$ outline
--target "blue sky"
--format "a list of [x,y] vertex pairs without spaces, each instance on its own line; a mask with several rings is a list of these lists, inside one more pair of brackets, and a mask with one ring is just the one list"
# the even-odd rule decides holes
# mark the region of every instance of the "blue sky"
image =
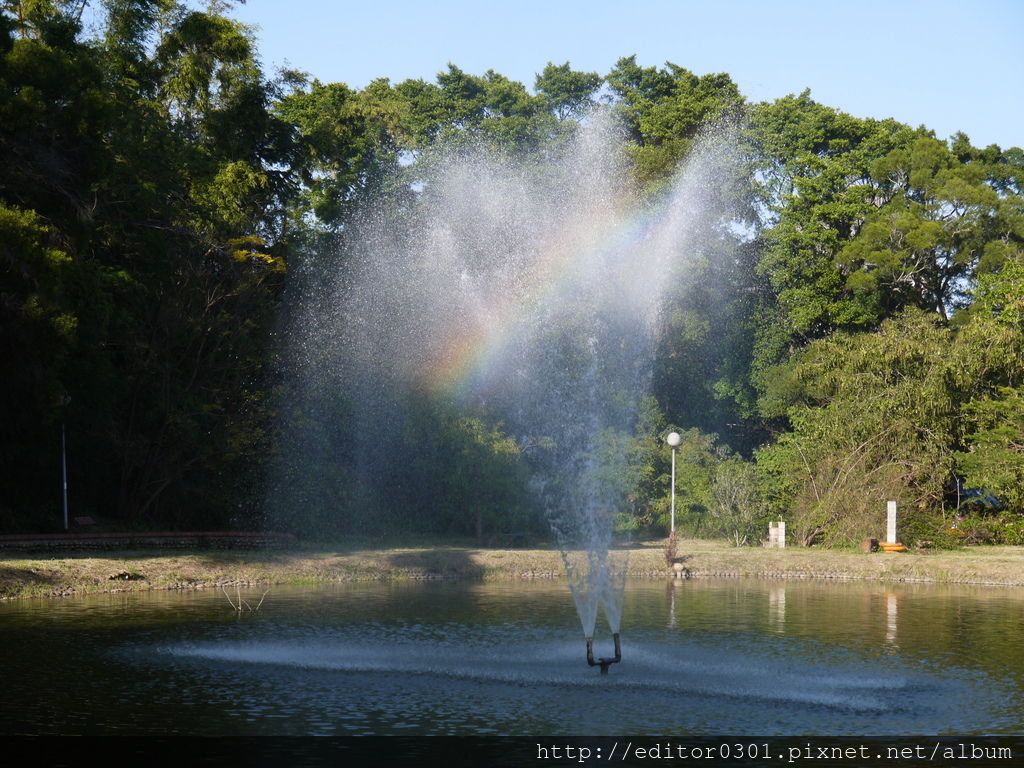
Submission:
[[571,62],[574,69],[607,73],[619,57],[635,54],[641,66],[660,66],[669,61],[698,73],[728,72],[749,100],[768,100],[810,88],[815,99],[861,117],[893,117],[913,125],[925,124],[943,138],[963,129],[976,145],[1024,146],[1024,0],[818,0],[719,0],[635,0],[631,3],[575,0],[521,0],[514,2],[447,0],[352,2],[321,0],[249,0],[230,14],[255,27],[267,73],[286,64],[327,82],[340,81],[360,88],[376,77],[431,79],[450,62],[475,75],[493,69],[532,88],[534,77],[548,62]]

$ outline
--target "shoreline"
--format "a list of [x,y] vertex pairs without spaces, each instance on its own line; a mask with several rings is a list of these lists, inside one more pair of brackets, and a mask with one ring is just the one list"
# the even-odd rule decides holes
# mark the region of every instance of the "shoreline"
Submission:
[[[131,591],[215,589],[220,587],[294,585],[363,581],[416,581],[441,579],[498,581],[565,579],[565,571],[558,549],[501,549],[448,545],[362,548],[343,543],[314,549],[160,551],[138,549],[99,553],[30,554],[0,551],[0,600],[63,597]],[[757,578],[767,580],[867,581],[1013,587],[1024,586],[1024,547],[969,547],[956,550],[927,550],[892,554],[794,548],[782,550],[753,547],[736,548],[719,541],[681,540],[679,548],[680,578]],[[615,550],[627,554],[629,579],[671,579],[672,573],[665,563],[661,541]]]

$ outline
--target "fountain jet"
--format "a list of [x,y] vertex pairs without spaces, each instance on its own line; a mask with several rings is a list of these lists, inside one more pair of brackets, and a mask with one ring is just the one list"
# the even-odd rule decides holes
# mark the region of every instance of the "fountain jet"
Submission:
[[[450,482],[484,461],[499,476],[499,462],[515,462],[517,473],[500,470],[502,482],[521,473],[526,484],[516,502],[546,517],[561,554],[584,637],[591,639],[602,607],[611,633],[619,631],[628,553],[612,548],[616,516],[635,474],[633,454],[621,448],[635,438],[652,382],[660,335],[697,266],[690,262],[718,240],[721,217],[732,211],[721,191],[733,159],[731,134],[713,135],[692,151],[675,181],[656,197],[639,196],[629,168],[623,129],[610,111],[592,115],[556,150],[518,159],[480,147],[448,152],[439,148],[381,189],[405,191],[371,200],[346,225],[338,254],[314,258],[295,275],[303,306],[295,311],[290,356],[280,464],[270,482],[269,520],[310,531],[404,530],[409,519],[391,511],[406,508],[432,530],[445,530],[448,510],[481,505],[477,493],[513,493],[512,484]],[[429,461],[416,463],[408,483],[396,483],[400,455],[418,450],[422,439],[429,440]],[[615,657],[595,661],[588,639],[588,663],[603,669],[620,660],[617,635]],[[338,521],[307,510],[346,510]],[[529,460],[516,458],[530,446],[538,447]]]
[[603,657],[595,660],[593,654],[593,637],[586,637],[587,655],[587,661],[589,666],[600,666],[601,675],[607,675],[609,666],[614,663],[621,662],[621,650],[619,633],[615,632],[613,636],[615,656],[611,658]]

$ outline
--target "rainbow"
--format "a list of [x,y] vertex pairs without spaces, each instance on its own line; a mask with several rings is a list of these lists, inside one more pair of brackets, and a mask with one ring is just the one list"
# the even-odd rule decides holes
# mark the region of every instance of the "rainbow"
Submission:
[[486,385],[488,377],[511,352],[513,340],[521,337],[537,318],[537,313],[564,305],[611,270],[616,285],[622,285],[623,301],[637,300],[629,293],[647,289],[651,280],[644,277],[657,267],[651,263],[651,255],[666,233],[668,201],[636,211],[614,211],[597,221],[581,220],[560,228],[545,239],[531,268],[530,279],[518,291],[492,296],[485,316],[478,316],[454,328],[442,339],[419,377],[419,386],[435,396],[462,395]]

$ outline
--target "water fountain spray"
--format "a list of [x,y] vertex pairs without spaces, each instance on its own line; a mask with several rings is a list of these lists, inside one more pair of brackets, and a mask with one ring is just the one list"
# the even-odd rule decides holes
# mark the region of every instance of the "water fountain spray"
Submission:
[[[594,114],[580,125],[574,138],[544,157],[511,158],[482,149],[436,154],[420,168],[414,200],[384,197],[347,225],[337,276],[315,271],[294,326],[292,344],[297,384],[285,412],[297,416],[285,429],[284,461],[273,484],[283,509],[345,509],[355,528],[375,521],[374,503],[386,510],[394,444],[407,440],[417,411],[442,406],[498,425],[518,443],[549,446],[530,454],[531,486],[558,542],[587,645],[588,664],[606,669],[621,660],[619,633],[626,568],[625,555],[611,545],[615,514],[622,506],[630,469],[624,445],[633,438],[641,400],[649,390],[658,331],[664,324],[664,297],[700,247],[718,213],[707,191],[721,183],[725,158],[720,144],[693,151],[688,165],[659,198],[642,198],[632,183],[623,131],[609,114]],[[602,608],[615,642],[615,657],[594,659],[592,646],[598,609]]]

